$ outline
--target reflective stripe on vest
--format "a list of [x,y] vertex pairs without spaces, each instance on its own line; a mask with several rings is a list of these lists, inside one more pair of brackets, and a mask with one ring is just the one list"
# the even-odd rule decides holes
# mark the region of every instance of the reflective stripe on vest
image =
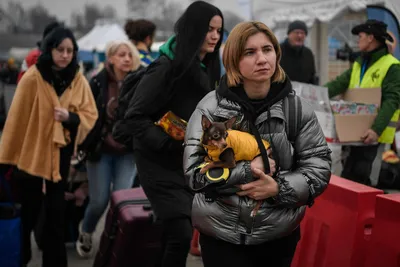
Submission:
[[[368,68],[363,77],[362,81],[360,81],[361,66],[358,62],[354,62],[352,69],[351,77],[348,89],[357,88],[382,88],[382,83],[391,65],[396,64],[400,64],[398,60],[390,54],[386,55],[377,60],[374,64]],[[400,110],[396,110],[392,117],[390,122],[381,135],[378,142],[391,144],[393,142],[396,130],[396,125],[400,114]]]
[[139,54],[141,61],[142,66],[147,67],[150,63],[154,61],[154,60],[151,56],[150,54],[144,54],[140,52],[139,53]]

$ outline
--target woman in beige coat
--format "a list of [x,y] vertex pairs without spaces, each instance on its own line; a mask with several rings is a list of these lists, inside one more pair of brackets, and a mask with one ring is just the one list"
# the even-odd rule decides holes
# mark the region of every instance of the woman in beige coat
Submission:
[[22,206],[21,215],[23,230],[23,243],[22,260],[25,265],[31,260],[30,234],[35,224],[42,203],[42,191],[43,179],[46,183],[46,195],[44,202],[46,216],[43,237],[43,267],[67,267],[67,258],[64,241],[64,231],[65,201],[64,197],[65,183],[68,176],[71,158],[78,144],[83,141],[87,134],[94,125],[98,115],[94,99],[87,81],[80,72],[76,56],[78,49],[73,33],[68,29],[60,27],[53,30],[44,40],[42,46],[42,53],[36,65],[32,66],[25,74],[19,83],[12,103],[0,142],[0,163],[13,166],[13,178],[17,185]]

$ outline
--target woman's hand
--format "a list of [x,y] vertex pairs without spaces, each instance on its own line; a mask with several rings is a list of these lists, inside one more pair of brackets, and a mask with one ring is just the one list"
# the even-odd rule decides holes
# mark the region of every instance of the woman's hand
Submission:
[[252,169],[253,175],[254,177],[258,177],[259,179],[255,181],[245,184],[238,186],[242,191],[238,192],[237,195],[242,196],[247,196],[253,199],[258,200],[263,200],[272,197],[276,196],[279,192],[279,187],[276,181],[270,176],[266,174],[261,170],[256,168],[257,169]]
[[375,131],[371,129],[368,129],[361,138],[365,144],[370,144],[374,143],[378,141],[379,137]]
[[[261,171],[265,172],[265,170],[262,158],[263,157],[259,156],[252,160],[251,165],[250,165],[252,170],[257,169],[261,170]],[[270,173],[268,174],[272,175],[276,170],[276,165],[275,161],[271,158],[268,158],[270,167]],[[267,151],[269,152],[269,150]],[[267,154],[269,155],[269,153]]]
[[54,110],[54,117],[56,121],[60,122],[64,122],[68,120],[69,118],[69,113],[67,109],[59,107],[55,107]]

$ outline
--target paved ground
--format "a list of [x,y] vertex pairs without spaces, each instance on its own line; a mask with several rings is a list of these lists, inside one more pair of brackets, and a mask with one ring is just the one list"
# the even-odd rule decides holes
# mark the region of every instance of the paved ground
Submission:
[[[93,259],[87,260],[81,259],[76,252],[75,248],[74,248],[73,244],[69,244],[67,247],[68,259],[69,267],[92,267]],[[34,246],[33,251],[33,258],[32,262],[27,267],[41,267],[41,254],[40,250],[36,246],[35,241],[31,241]],[[203,265],[200,257],[196,257],[189,254],[187,263],[187,267],[203,267]],[[98,245],[101,233],[104,226],[104,215],[97,228],[98,229],[95,233],[94,237],[94,241],[95,245]]]

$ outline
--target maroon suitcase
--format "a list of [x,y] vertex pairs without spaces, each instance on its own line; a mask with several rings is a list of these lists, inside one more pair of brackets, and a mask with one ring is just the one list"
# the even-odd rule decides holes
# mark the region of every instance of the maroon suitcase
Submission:
[[160,257],[162,228],[160,224],[156,221],[149,202],[141,188],[135,188],[133,189],[121,190],[113,193],[111,197],[111,205],[107,215],[105,227],[101,237],[99,249],[92,267],[154,267],[157,261]]

